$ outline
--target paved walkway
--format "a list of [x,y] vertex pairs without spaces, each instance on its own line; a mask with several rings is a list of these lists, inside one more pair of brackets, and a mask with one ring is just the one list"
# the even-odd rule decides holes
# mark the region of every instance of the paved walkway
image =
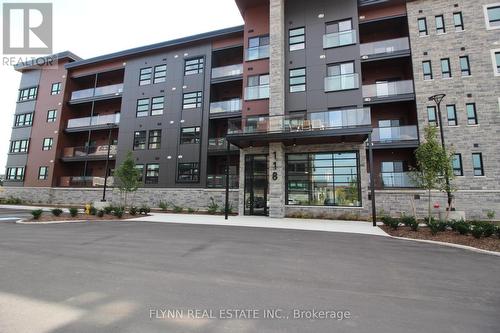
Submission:
[[290,218],[278,219],[266,217],[254,216],[229,216],[228,220],[224,220],[224,216],[216,215],[177,214],[163,213],[151,213],[151,216],[141,217],[132,220],[152,222],[167,223],[199,224],[208,225],[241,226],[248,227],[266,228],[287,229],[303,230],[350,233],[373,235],[388,236],[384,231],[377,227],[373,227],[370,222],[350,221],[324,220],[294,219]]

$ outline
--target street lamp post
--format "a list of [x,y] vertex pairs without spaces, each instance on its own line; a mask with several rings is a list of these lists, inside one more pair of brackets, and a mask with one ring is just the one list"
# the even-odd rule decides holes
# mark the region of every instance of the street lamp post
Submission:
[[106,160],[105,169],[104,182],[103,191],[102,202],[106,202],[106,193],[107,185],[108,171],[110,156],[111,138],[113,126],[115,124],[111,123],[108,123],[107,126],[109,126],[108,141],[107,157]]
[[[436,94],[436,95],[429,97],[429,101],[434,101],[437,107],[438,119],[442,146],[444,153],[445,154],[446,154],[446,150],[443,126],[441,108],[441,103],[445,97],[447,95],[445,94]],[[451,211],[452,195],[450,189],[450,181],[448,171],[446,168],[445,173],[446,188],[448,203],[448,209],[450,209]]]

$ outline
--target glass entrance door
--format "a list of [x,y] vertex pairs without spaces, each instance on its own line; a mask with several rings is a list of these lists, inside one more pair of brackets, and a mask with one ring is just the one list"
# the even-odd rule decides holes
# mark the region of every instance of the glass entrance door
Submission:
[[245,155],[245,173],[244,200],[245,204],[244,213],[246,215],[268,215],[267,201],[268,179],[268,174],[267,155]]

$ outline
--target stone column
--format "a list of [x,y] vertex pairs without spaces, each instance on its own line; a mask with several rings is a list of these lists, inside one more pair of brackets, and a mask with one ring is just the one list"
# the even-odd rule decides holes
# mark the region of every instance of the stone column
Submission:
[[243,216],[244,214],[244,206],[245,204],[244,199],[245,177],[245,151],[244,149],[240,149],[240,155],[239,176],[239,180],[238,201],[238,212],[239,216]]
[[[285,85],[284,81],[286,77],[285,72],[285,39],[284,12],[285,0],[270,0],[270,89],[269,112],[270,116],[278,116],[271,118],[270,125],[274,131],[282,129],[283,125],[283,121],[282,117],[285,113]],[[273,218],[283,218],[285,215],[285,148],[282,143],[269,143],[268,174],[269,198],[269,216]]]

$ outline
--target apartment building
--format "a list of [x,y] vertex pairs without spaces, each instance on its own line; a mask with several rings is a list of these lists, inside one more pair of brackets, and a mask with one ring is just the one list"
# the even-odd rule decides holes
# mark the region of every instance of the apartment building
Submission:
[[[139,200],[151,204],[164,200],[188,207],[204,209],[212,197],[222,204],[227,183],[231,203],[242,214],[281,217],[302,213],[333,216],[344,214],[371,216],[374,205],[377,210],[394,213],[410,211],[413,203],[419,212],[425,210],[427,199],[412,182],[407,172],[416,164],[414,154],[426,125],[443,126],[447,147],[453,150],[457,209],[467,211],[470,216],[484,216],[487,210],[500,210],[500,174],[498,170],[500,44],[500,5],[482,0],[472,3],[464,1],[280,0],[235,0],[245,21],[244,25],[84,60],[68,52],[58,55],[60,65],[57,70],[24,65],[15,68],[23,73],[10,146],[4,193],[45,202],[98,200],[104,184],[113,185],[113,169],[130,150],[142,175]],[[436,105],[427,98],[436,94],[446,94],[441,107],[444,117],[440,125]],[[445,206],[446,196],[436,192],[431,199]]]

